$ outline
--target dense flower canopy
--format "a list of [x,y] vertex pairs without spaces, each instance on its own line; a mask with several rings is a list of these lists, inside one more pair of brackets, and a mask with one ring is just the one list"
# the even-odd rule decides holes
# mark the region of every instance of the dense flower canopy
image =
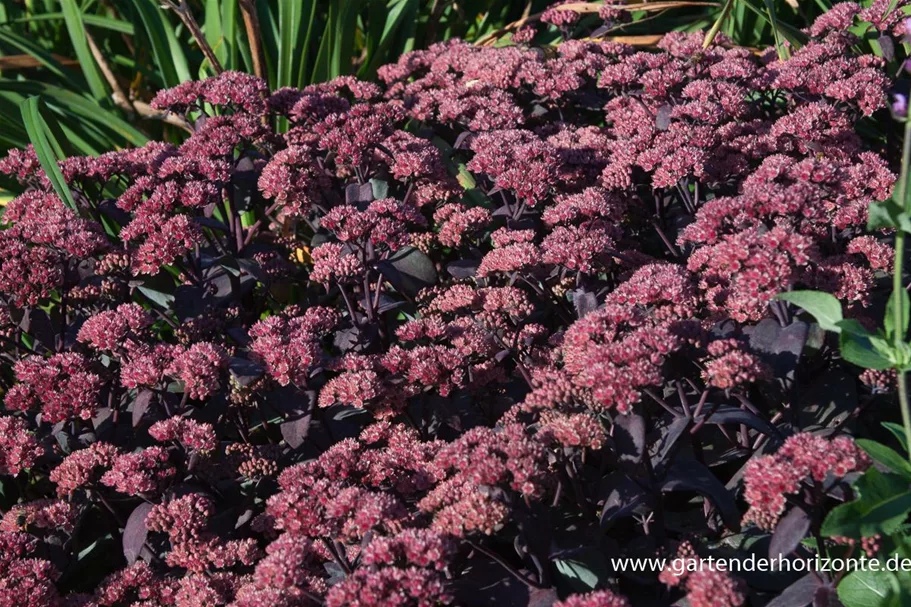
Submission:
[[[0,166],[26,190],[7,207],[0,236],[0,326],[6,366],[0,436],[4,520],[0,527],[0,607],[217,607],[480,604],[476,589],[494,584],[565,607],[627,607],[629,597],[688,596],[691,606],[738,605],[746,600],[745,581],[718,571],[644,581],[609,573],[592,592],[576,594],[565,564],[608,553],[692,556],[692,532],[711,545],[743,525],[772,529],[806,482],[840,481],[869,464],[840,426],[802,418],[798,365],[843,365],[829,355],[807,361],[808,324],[773,296],[788,289],[817,287],[849,302],[848,315],[867,323],[890,259],[886,233],[866,234],[867,205],[890,196],[895,178],[880,141],[861,136],[857,124],[886,109],[890,81],[883,58],[856,54],[847,23],[883,18],[846,3],[822,17],[788,59],[729,46],[722,35],[703,50],[701,34],[670,33],[651,51],[612,42],[569,40],[544,53],[522,29],[509,47],[482,47],[455,40],[412,52],[379,70],[379,84],[344,77],[308,88],[270,91],[260,79],[234,71],[160,92],[151,105],[186,122],[192,133],[182,144],[163,143],[59,162],[77,208],[58,199],[33,150],[15,151]],[[577,14],[551,7],[542,22],[566,28]],[[624,517],[636,517],[629,531],[603,534]]]

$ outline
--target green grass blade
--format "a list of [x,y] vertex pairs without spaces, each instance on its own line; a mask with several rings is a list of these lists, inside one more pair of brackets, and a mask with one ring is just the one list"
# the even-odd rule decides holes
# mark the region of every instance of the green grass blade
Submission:
[[[763,20],[769,23],[773,29],[773,35],[780,36],[789,41],[794,48],[799,48],[806,42],[807,36],[798,29],[777,19],[774,12],[770,13],[766,11],[764,7],[760,7],[754,0],[739,0],[750,10]],[[764,3],[770,1],[764,0]]]
[[231,70],[238,69],[239,65],[239,61],[237,37],[239,32],[238,23],[238,7],[237,2],[223,2],[221,8],[221,28],[223,33],[225,49],[225,58],[223,62],[225,69]]
[[[368,34],[369,38],[376,37],[377,41],[375,46],[369,49],[369,60],[364,63],[357,73],[360,78],[372,78],[379,66],[393,59],[387,53],[407,16],[417,10],[419,4],[419,0],[392,0],[385,11],[381,11],[385,16],[385,20],[382,24],[382,32],[377,36]],[[371,30],[375,27],[371,23]]]
[[293,85],[300,87],[306,83],[307,74],[311,73],[310,58],[310,53],[312,45],[312,40],[313,32],[317,30],[316,21],[317,23],[317,14],[318,2],[311,1],[309,15],[307,19],[307,26],[306,33],[300,44],[302,51],[296,80]]
[[6,28],[0,28],[0,44],[7,45],[31,56],[56,77],[69,84],[70,87],[76,90],[85,90],[86,88],[84,84],[77,83],[56,59],[49,53],[28,39],[13,32]]
[[[82,19],[85,25],[109,30],[115,32],[133,36],[135,31],[134,25],[125,20],[99,15],[88,13],[82,13]],[[38,22],[47,21],[64,21],[64,14],[61,12],[51,12],[47,13],[31,15],[26,17],[0,21],[0,25]]]
[[22,117],[31,142],[34,147],[37,157],[53,188],[64,204],[76,212],[78,212],[76,205],[69,188],[65,182],[57,163],[58,159],[54,154],[53,150],[56,142],[52,143],[50,135],[50,130],[40,111],[40,99],[36,97],[30,97],[21,104]]
[[90,123],[94,125],[106,134],[104,140],[109,142],[106,148],[110,148],[112,144],[122,147],[126,145],[141,146],[148,142],[147,136],[119,116],[116,111],[103,108],[87,98],[61,87],[37,81],[24,81],[0,79],[0,94],[9,93],[18,96],[17,100],[18,104],[27,97],[40,95],[44,103],[51,108],[59,108],[60,113],[73,116],[77,122]]
[[108,87],[90,50],[81,11],[75,0],[61,0],[61,6],[70,40],[86,81],[93,96],[100,101],[108,99]]
[[358,12],[360,5],[360,0],[341,0],[342,7],[338,12],[339,17],[335,25],[334,39],[335,43],[332,50],[330,66],[330,78],[334,78],[340,75],[349,73],[354,54],[355,34],[357,26]]
[[310,82],[318,82],[330,80],[338,76],[349,72],[354,51],[354,45],[360,0],[336,0],[330,4],[327,22],[322,36],[319,50]]
[[[259,19],[266,65],[266,79],[272,89],[276,89],[277,73],[277,61],[280,35],[275,13],[268,2],[257,2],[256,6]],[[249,56],[249,46],[245,31],[239,34],[243,41],[244,47],[243,52]]]
[[302,24],[302,16],[311,12],[311,6],[315,2],[311,0],[279,0],[278,11],[279,39],[279,48],[276,84],[276,88],[293,85],[293,76],[296,59],[300,54],[300,42],[299,38]]
[[219,61],[223,66],[227,56],[227,47],[225,43],[225,36],[222,24],[222,18],[219,0],[206,0],[204,15],[205,19],[203,25],[203,29],[206,39]]
[[136,0],[133,5],[140,17],[150,44],[155,61],[155,65],[158,69],[162,81],[165,87],[172,87],[192,78],[183,51],[179,46],[173,33],[173,27],[164,14],[162,9],[154,4],[152,0]]

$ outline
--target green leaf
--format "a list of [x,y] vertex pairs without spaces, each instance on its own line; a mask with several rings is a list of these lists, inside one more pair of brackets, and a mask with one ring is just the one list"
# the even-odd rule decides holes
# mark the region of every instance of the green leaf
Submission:
[[380,24],[382,28],[379,34],[368,30],[368,37],[377,41],[369,51],[370,61],[363,64],[358,72],[358,76],[362,78],[370,78],[374,76],[378,67],[384,62],[390,59],[386,54],[405,19],[419,3],[415,0],[393,0],[385,11],[381,11],[385,20]]
[[814,317],[821,328],[840,334],[841,330],[837,325],[843,318],[841,303],[832,294],[816,291],[791,291],[778,294],[776,299],[792,303],[802,308]]
[[149,40],[155,60],[155,65],[159,71],[161,79],[165,87],[172,87],[192,78],[182,49],[173,32],[173,27],[162,9],[152,0],[136,0],[133,5],[139,14]]
[[903,524],[911,507],[911,491],[909,491],[907,479],[895,474],[884,474],[875,468],[871,468],[855,482],[854,489],[858,497],[853,501],[842,504],[834,508],[826,517],[821,528],[822,535],[829,537],[842,536],[857,539],[878,534],[892,534]]
[[73,78],[70,71],[65,69],[53,56],[32,41],[5,28],[0,28],[0,43],[10,46],[32,57],[37,61],[55,77],[59,79],[61,84],[65,84],[70,88],[76,91],[85,91],[85,83],[77,83]]
[[[84,13],[82,16],[83,22],[87,25],[104,29],[132,36],[134,33],[134,28],[132,24],[126,21],[120,19],[99,15]],[[26,23],[48,21],[64,20],[64,14],[61,12],[51,12],[42,14],[33,14],[23,18],[7,20],[6,23]]]
[[559,574],[575,592],[585,592],[593,590],[603,583],[609,577],[609,573],[606,560],[600,551],[591,547],[584,547],[573,551],[572,557],[558,558],[553,561]]
[[911,233],[911,216],[905,212],[900,204],[893,200],[871,203],[868,208],[868,230],[872,231],[882,229],[899,229],[905,232]]
[[908,459],[902,456],[892,449],[878,442],[867,439],[857,439],[856,442],[870,457],[884,466],[893,472],[911,481],[911,464]]
[[205,37],[219,61],[224,65],[227,55],[227,47],[225,34],[222,25],[222,17],[219,0],[206,0],[204,15],[205,18],[203,28]]
[[299,37],[303,21],[302,15],[312,13],[314,0],[305,1],[301,0],[279,0],[278,13],[279,37],[279,50],[276,88],[287,86],[293,86],[297,84],[292,78],[296,59],[300,56],[301,46]]
[[[799,48],[807,39],[807,35],[795,27],[778,19],[773,6],[771,10],[766,10],[765,7],[760,7],[755,0],[739,0],[750,10],[772,26],[775,37],[777,41],[784,37],[795,48]],[[764,0],[763,4],[768,7],[770,0]]]
[[840,349],[842,358],[847,361],[863,368],[880,370],[889,369],[895,367],[890,344],[879,337],[869,334],[863,326],[853,318],[836,323],[840,331]]
[[909,317],[911,317],[911,298],[904,288],[893,291],[887,303],[884,319],[884,323],[886,334],[890,338],[894,335],[895,329],[894,324],[895,312],[895,308],[897,301],[896,295],[900,301],[902,316],[902,325],[897,331],[903,338],[907,333],[909,322]]
[[350,71],[354,50],[355,36],[360,0],[351,0],[344,2],[334,2],[330,4],[326,25],[321,37],[321,42],[311,78],[312,82],[326,81]]
[[891,422],[882,422],[882,426],[891,432],[899,442],[903,448],[906,454],[909,452],[909,447],[904,427],[902,425]]
[[840,583],[837,588],[838,598],[845,607],[896,607],[901,604],[900,597],[901,589],[896,576],[893,572],[869,569],[863,570],[858,569],[847,575]]
[[40,99],[36,97],[29,97],[20,107],[24,124],[39,161],[47,176],[53,188],[64,204],[74,211],[78,212],[75,202],[58,166],[58,158],[53,150],[60,147],[52,137],[50,129],[40,112]]
[[[145,135],[120,117],[115,110],[106,110],[90,99],[67,89],[33,80],[23,81],[15,81],[0,79],[0,96],[7,96],[17,104],[21,104],[29,96],[39,96],[49,109],[57,112],[58,117],[69,114],[78,120],[72,121],[74,127],[88,128],[91,124],[99,129],[99,136],[102,143],[101,150],[107,151],[114,146],[121,147],[127,145],[142,146],[148,141]],[[60,125],[72,144],[75,133],[68,132],[67,122]],[[81,153],[90,154],[95,152],[80,148]]]
[[94,97],[99,100],[106,100],[108,96],[108,88],[91,52],[87,38],[81,11],[75,0],[60,0],[62,11],[71,42],[84,76]]

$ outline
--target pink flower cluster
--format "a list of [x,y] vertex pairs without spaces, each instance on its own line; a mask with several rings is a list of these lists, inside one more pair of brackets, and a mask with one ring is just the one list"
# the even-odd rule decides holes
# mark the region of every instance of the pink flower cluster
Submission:
[[865,470],[871,463],[869,458],[848,436],[839,436],[830,440],[808,433],[800,433],[788,438],[776,453],[755,458],[748,463],[744,473],[744,497],[750,506],[744,520],[766,529],[773,529],[785,510],[788,496],[798,492],[805,480],[821,483],[831,477],[839,479],[852,472]]
[[[600,577],[590,593],[567,595],[575,562],[597,571],[602,551],[681,541],[680,520],[713,540],[739,525],[738,489],[749,507],[743,520],[769,531],[812,483],[839,482],[870,464],[849,437],[807,430],[803,406],[817,370],[849,373],[825,343],[805,348],[812,332],[797,309],[772,298],[783,290],[816,287],[847,301],[846,315],[865,323],[879,304],[879,283],[893,266],[888,232],[866,233],[868,204],[892,196],[891,149],[867,134],[885,112],[891,81],[883,58],[859,54],[849,26],[863,18],[893,38],[897,24],[878,0],[870,8],[841,4],[808,29],[809,41],[784,59],[735,47],[721,35],[705,49],[702,34],[669,33],[653,50],[571,36],[592,24],[626,19],[618,3],[584,16],[562,2],[513,35],[514,44],[490,47],[454,40],[411,52],[379,70],[376,84],[346,77],[312,86],[271,91],[259,78],[233,71],[157,93],[151,105],[187,123],[187,139],[59,162],[77,209],[63,206],[31,149],[12,152],[0,165],[25,190],[6,208],[0,232],[0,353],[8,363],[0,422],[0,607],[177,607],[430,606],[471,602],[485,588],[528,590],[524,599],[566,607],[626,607],[651,591],[627,579]],[[693,607],[742,605],[748,594],[742,581],[712,569],[663,574],[651,602],[685,594]],[[895,385],[889,373],[865,373],[847,392],[868,400]],[[532,46],[538,28],[553,26],[566,38],[545,52]],[[84,584],[77,564],[93,563]],[[678,557],[697,559],[687,543]]]
[[680,546],[672,565],[663,569],[658,579],[668,587],[684,586],[687,592],[686,599],[693,607],[738,607],[746,601],[746,584],[740,579],[721,569],[717,569],[701,561],[690,543],[684,542]]

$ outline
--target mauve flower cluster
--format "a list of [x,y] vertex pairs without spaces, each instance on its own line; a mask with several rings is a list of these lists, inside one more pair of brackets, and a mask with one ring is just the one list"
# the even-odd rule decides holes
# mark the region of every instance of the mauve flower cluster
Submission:
[[[25,191],[7,206],[0,235],[0,353],[5,359],[0,439],[0,607],[241,607],[494,605],[501,591],[521,595],[522,603],[574,607],[624,607],[685,596],[694,607],[735,607],[746,599],[743,583],[717,570],[647,579],[605,572],[603,552],[664,554],[697,531],[709,546],[746,523],[768,531],[811,483],[839,483],[869,462],[841,429],[804,421],[804,364],[848,370],[822,341],[804,349],[813,331],[774,295],[792,288],[822,288],[849,302],[847,314],[864,322],[877,304],[877,283],[892,267],[887,233],[865,234],[868,203],[889,198],[895,179],[879,141],[859,135],[858,123],[885,109],[890,81],[881,58],[858,54],[847,25],[866,18],[890,36],[896,24],[879,11],[842,4],[818,21],[788,60],[729,46],[723,36],[703,50],[701,34],[672,33],[651,51],[594,39],[565,41],[546,51],[531,46],[537,25],[517,31],[511,46],[485,47],[454,40],[409,53],[379,70],[379,84],[346,77],[300,89],[269,90],[259,78],[234,72],[160,92],[151,104],[185,122],[192,133],[181,144],[161,143],[58,163],[77,208],[62,204],[32,150],[13,151],[0,165]],[[588,21],[555,5],[539,21],[568,35]],[[866,399],[888,390],[886,378],[867,376],[855,389]],[[612,5],[591,19],[615,22],[626,14]]]
[[744,518],[765,529],[773,529],[784,512],[788,496],[797,493],[805,480],[818,483],[844,478],[848,473],[865,470],[870,464],[870,458],[855,445],[849,437],[841,436],[830,440],[807,433],[801,433],[790,436],[776,453],[755,458],[748,463],[744,471],[744,497],[750,507]]
[[669,587],[684,586],[687,592],[686,597],[687,602],[694,607],[740,607],[746,599],[746,583],[723,569],[717,569],[699,560],[691,544],[684,542],[680,546],[672,565],[664,569],[659,576],[659,580]]

